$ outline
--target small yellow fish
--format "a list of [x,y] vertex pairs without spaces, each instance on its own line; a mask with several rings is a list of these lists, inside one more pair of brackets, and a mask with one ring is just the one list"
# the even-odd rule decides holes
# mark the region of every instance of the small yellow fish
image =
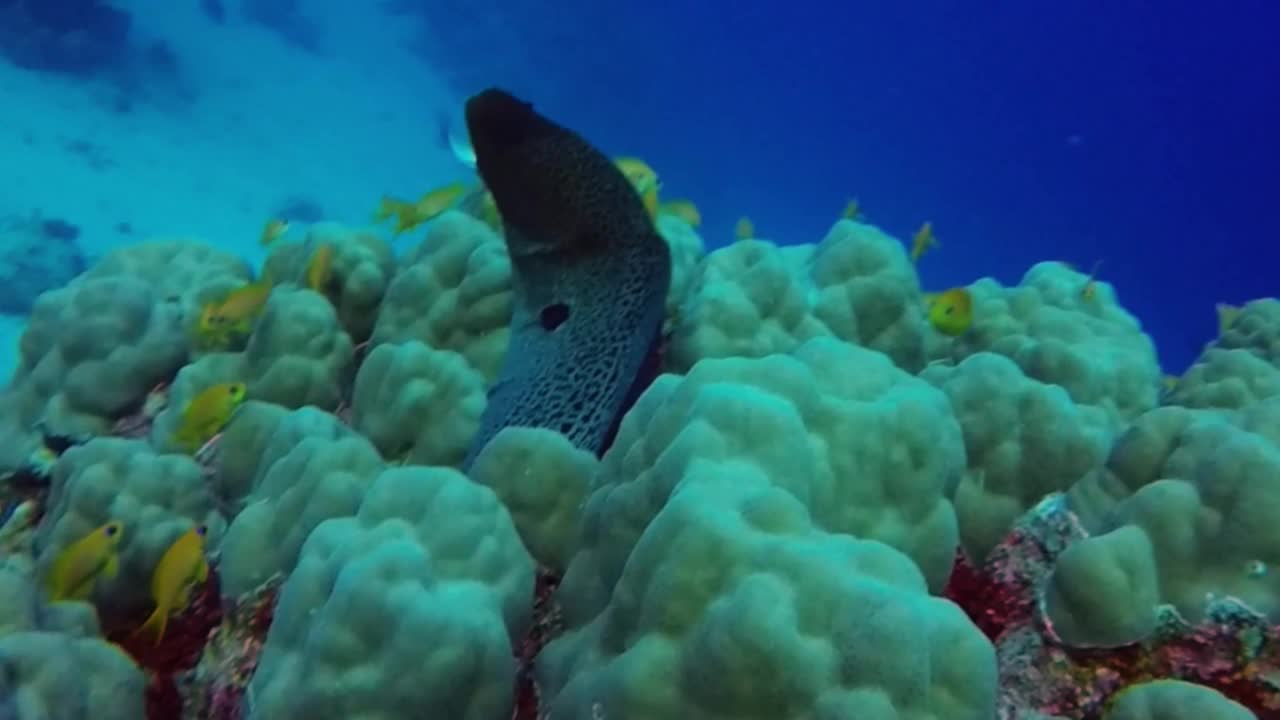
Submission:
[[735,226],[735,238],[738,240],[745,240],[755,237],[755,230],[753,222],[749,218],[744,216],[738,220]]
[[266,224],[261,235],[260,242],[261,246],[268,246],[287,233],[289,226],[288,222],[279,218],[271,218]]
[[373,215],[374,222],[382,222],[394,216],[398,215],[406,209],[412,206],[412,203],[392,196],[384,196],[381,200],[379,205]]
[[863,216],[858,198],[854,197],[849,200],[841,216],[844,219],[856,221],[860,220]]
[[502,229],[502,220],[492,193],[485,191],[481,199],[481,220],[487,224],[493,230],[500,233]]
[[437,217],[453,206],[468,189],[465,183],[455,182],[424,194],[414,205],[414,216],[418,223],[427,222]]
[[963,287],[956,287],[935,295],[927,296],[929,322],[940,332],[953,337],[962,335],[971,327],[973,319],[973,304],[971,292]]
[[1216,310],[1218,322],[1218,329],[1220,334],[1226,332],[1237,320],[1243,311],[1242,307],[1232,305],[1224,303],[1217,303]]
[[910,255],[912,261],[915,262],[928,251],[931,247],[941,247],[934,233],[931,222],[926,221],[914,235]]
[[202,349],[220,350],[229,347],[236,336],[247,336],[252,330],[253,326],[264,307],[272,288],[271,284],[264,279],[230,291],[223,299],[205,303],[192,331],[197,345]]
[[174,441],[189,453],[194,453],[221,432],[235,411],[246,400],[247,390],[245,383],[233,382],[213,385],[200,392],[187,404],[182,413],[179,425],[174,434]]
[[66,600],[86,600],[91,595],[98,577],[114,578],[120,569],[117,548],[123,532],[123,525],[117,521],[110,521],[97,528],[61,551],[51,566],[47,580],[47,587],[50,603]]
[[662,203],[660,207],[660,212],[672,215],[681,219],[689,225],[695,228],[700,227],[702,220],[699,210],[694,203],[688,200],[673,200]]
[[1175,391],[1181,379],[1179,376],[1166,374],[1162,377],[1161,382],[1163,394],[1167,395]]
[[207,580],[209,567],[204,552],[206,528],[202,525],[188,530],[176,539],[165,552],[153,572],[150,589],[155,608],[146,621],[133,634],[152,634],[156,646],[162,642],[169,617],[184,611],[190,602],[192,589]]
[[1096,274],[1102,263],[1100,259],[1093,266],[1090,273],[1087,277],[1086,282],[1081,291],[1081,298],[1087,301],[1092,301],[1096,295]]
[[651,218],[655,218],[659,209],[658,194],[661,184],[656,171],[644,161],[638,158],[630,157],[619,157],[614,159],[615,165],[620,169],[642,198],[643,203]]
[[322,245],[314,251],[306,266],[304,280],[306,287],[312,290],[323,294],[331,278],[332,270],[333,246],[327,243]]

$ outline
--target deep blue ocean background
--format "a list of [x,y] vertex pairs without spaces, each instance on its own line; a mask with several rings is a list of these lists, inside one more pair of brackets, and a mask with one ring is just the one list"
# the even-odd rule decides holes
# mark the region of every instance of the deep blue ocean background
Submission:
[[947,287],[987,274],[1011,284],[1036,260],[1067,259],[1085,271],[1101,259],[1100,274],[1154,337],[1165,369],[1180,372],[1218,330],[1214,306],[1280,293],[1280,242],[1274,226],[1280,195],[1280,5],[1259,0],[1212,4],[1181,1],[1083,0],[1072,2],[973,3],[952,0],[840,3],[687,3],[657,11],[650,5],[545,14],[535,2],[521,2],[511,27],[531,61],[511,64],[495,56],[463,70],[466,84],[510,83],[608,146],[642,155],[658,168],[670,193],[692,196],[702,207],[709,244],[725,244],[737,217],[749,214],[761,235],[785,243],[818,240],[851,194],[858,197],[871,220],[904,239],[929,218],[943,245],[919,265],[925,286]]
[[[1067,260],[1086,272],[1093,265],[1155,338],[1165,370],[1179,373],[1216,332],[1215,305],[1280,293],[1273,209],[1280,194],[1280,60],[1275,57],[1280,5],[1259,0],[1220,4],[1131,0],[999,3],[946,1],[636,4],[526,0],[367,0],[119,0],[137,35],[152,15],[188,13],[170,24],[153,23],[143,57],[152,72],[132,77],[128,98],[111,101],[138,135],[172,122],[175,145],[193,142],[181,133],[209,113],[212,102],[195,79],[211,57],[252,63],[254,47],[227,34],[247,24],[266,29],[296,56],[311,92],[324,93],[331,60],[352,60],[380,94],[334,90],[333,106],[349,112],[306,114],[307,146],[266,140],[260,155],[321,156],[351,143],[314,141],[327,123],[363,144],[340,173],[363,186],[321,203],[334,220],[360,223],[382,192],[417,193],[464,175],[437,143],[437,123],[470,93],[490,85],[505,86],[614,154],[640,155],[659,171],[667,198],[688,197],[701,207],[708,246],[727,244],[737,218],[750,215],[760,236],[784,244],[818,241],[853,195],[871,221],[904,240],[930,219],[942,244],[919,265],[925,287],[938,290],[989,275],[1011,285],[1037,260]],[[156,232],[184,232],[220,240],[216,222],[231,217],[202,185],[179,217],[188,227],[160,229],[126,217],[110,221]],[[245,145],[230,133],[243,119],[280,114],[286,127],[300,102],[282,100],[278,107],[241,107],[226,115],[226,143]],[[245,215],[234,230],[249,252],[272,199],[230,202]],[[137,86],[182,75],[182,109],[174,110]],[[86,0],[46,0],[45,15],[87,24],[82,7],[114,5]],[[0,120],[37,135],[45,122],[11,102]],[[403,137],[353,121],[361,109],[410,128]],[[281,194],[324,172],[296,170],[280,178]],[[211,189],[221,180],[206,166],[188,171]],[[165,187],[138,187],[131,191],[164,195]],[[264,74],[281,62],[262,56]],[[103,55],[121,31],[113,25]],[[376,174],[394,166],[398,180]],[[265,168],[248,179],[266,183]],[[2,8],[30,0],[0,0]],[[207,141],[215,131],[191,131]],[[296,88],[281,82],[282,98]]]

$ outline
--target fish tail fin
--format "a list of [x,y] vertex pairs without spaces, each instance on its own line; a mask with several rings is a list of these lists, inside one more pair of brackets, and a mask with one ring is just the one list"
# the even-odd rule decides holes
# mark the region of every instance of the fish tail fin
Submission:
[[156,647],[161,644],[167,624],[168,614],[163,607],[157,606],[145,622],[131,634],[135,636],[146,635],[153,636]]

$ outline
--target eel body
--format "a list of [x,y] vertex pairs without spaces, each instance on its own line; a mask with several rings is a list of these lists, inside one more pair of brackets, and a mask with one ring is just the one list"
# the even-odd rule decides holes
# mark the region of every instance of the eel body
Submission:
[[576,133],[538,114],[531,105],[502,90],[489,88],[467,100],[466,120],[480,175],[499,209],[512,266],[513,310],[509,347],[463,467],[468,469],[481,449],[505,426],[549,428],[565,435],[575,446],[601,455],[608,446],[624,412],[654,374],[671,272],[670,248],[655,228],[637,192],[611,159]]

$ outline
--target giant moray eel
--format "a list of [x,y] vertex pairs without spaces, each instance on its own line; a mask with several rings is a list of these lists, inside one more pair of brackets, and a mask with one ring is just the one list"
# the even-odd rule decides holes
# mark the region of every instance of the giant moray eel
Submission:
[[635,189],[611,160],[576,133],[538,114],[531,105],[500,89],[489,89],[470,98],[466,104],[466,121],[481,178],[491,192],[504,223],[505,239],[512,265],[513,303],[510,343],[498,378],[489,393],[488,404],[463,466],[468,469],[481,449],[505,426],[545,427],[562,433],[578,447],[601,455],[610,443],[625,410],[653,376],[671,270],[669,246],[657,232]]

